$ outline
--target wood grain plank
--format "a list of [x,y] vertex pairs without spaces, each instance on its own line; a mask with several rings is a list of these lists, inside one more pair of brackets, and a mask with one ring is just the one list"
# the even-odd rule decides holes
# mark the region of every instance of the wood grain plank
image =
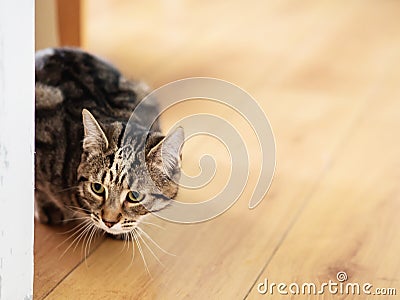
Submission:
[[[76,267],[85,260],[84,246],[83,239],[68,249],[75,237],[78,237],[80,232],[79,229],[82,226],[75,228],[76,224],[62,227],[56,226],[53,227],[44,225],[35,221],[34,246],[34,299],[42,299],[61,281]],[[102,242],[102,239],[95,237],[87,253],[88,257],[92,251]],[[75,236],[74,232],[78,233]]]

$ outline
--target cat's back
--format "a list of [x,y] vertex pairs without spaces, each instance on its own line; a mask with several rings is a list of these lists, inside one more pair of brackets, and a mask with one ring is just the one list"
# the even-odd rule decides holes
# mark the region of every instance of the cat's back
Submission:
[[79,116],[83,108],[91,109],[94,114],[103,115],[108,115],[116,117],[123,111],[133,109],[138,99],[138,90],[134,83],[125,80],[119,71],[109,63],[98,57],[78,49],[68,48],[50,48],[36,52],[35,59],[36,101],[36,110],[46,110],[63,107],[72,115]]

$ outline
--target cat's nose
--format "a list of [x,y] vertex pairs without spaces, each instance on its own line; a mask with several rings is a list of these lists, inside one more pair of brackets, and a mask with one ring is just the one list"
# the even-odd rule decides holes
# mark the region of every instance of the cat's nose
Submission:
[[106,226],[110,228],[118,222],[107,221],[103,220],[103,222]]
[[101,217],[103,222],[106,226],[110,228],[114,225],[119,222],[119,221],[122,216],[118,211],[114,210],[107,208],[109,209],[103,209],[101,213],[102,216]]

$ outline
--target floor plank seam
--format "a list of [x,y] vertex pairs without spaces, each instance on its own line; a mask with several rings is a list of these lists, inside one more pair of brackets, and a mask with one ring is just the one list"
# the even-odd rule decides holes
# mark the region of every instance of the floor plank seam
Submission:
[[85,257],[76,264],[66,275],[61,278],[59,282],[50,289],[40,300],[44,300],[61,284],[67,277],[73,273],[75,269],[76,269],[84,263],[105,241],[104,239],[103,241],[99,242],[97,246],[94,248],[93,249],[87,257]]
[[[251,292],[261,276],[264,272],[267,267],[274,257],[278,250],[297,221],[306,207],[313,195],[317,189],[319,183],[315,183],[314,187],[313,187],[308,196],[305,197],[304,202],[303,204],[294,218],[283,235],[281,239],[277,245],[274,249],[270,257],[269,257],[264,265],[258,274],[256,278],[243,299],[243,300],[247,299],[250,293]],[[327,170],[323,172],[321,172],[321,176],[318,177],[318,182],[320,182],[327,173],[327,172],[330,168],[323,168]]]

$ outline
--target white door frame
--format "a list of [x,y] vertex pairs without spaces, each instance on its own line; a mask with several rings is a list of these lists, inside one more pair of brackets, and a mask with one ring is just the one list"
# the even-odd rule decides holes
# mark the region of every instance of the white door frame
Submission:
[[15,299],[32,299],[33,289],[33,241],[34,225],[33,221],[34,191],[34,0],[0,0],[0,300]]

